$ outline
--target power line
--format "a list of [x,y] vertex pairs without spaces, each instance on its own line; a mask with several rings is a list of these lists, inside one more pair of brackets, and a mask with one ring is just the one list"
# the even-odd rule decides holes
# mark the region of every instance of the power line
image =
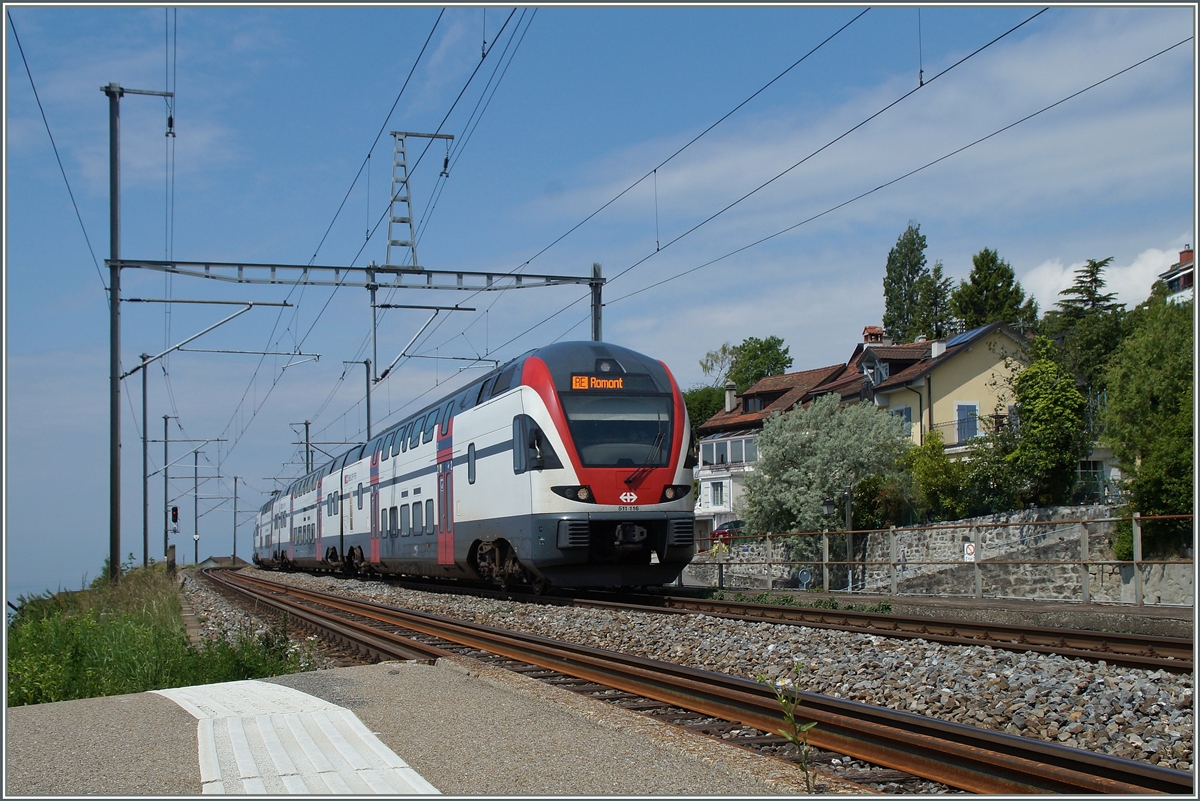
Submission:
[[[11,12],[7,12],[8,19],[32,88],[39,110],[52,145],[53,150],[79,223],[98,275],[107,297],[108,287],[105,285],[103,275],[101,271],[75,199],[43,107],[29,66],[11,16]],[[112,300],[108,300],[109,306]]]
[[1009,124],[884,183],[795,224],[729,252],[715,259],[655,283],[608,301],[612,304],[685,276],[795,229],[899,182],[988,140],[1126,73],[1192,40],[1189,37],[1140,61]]

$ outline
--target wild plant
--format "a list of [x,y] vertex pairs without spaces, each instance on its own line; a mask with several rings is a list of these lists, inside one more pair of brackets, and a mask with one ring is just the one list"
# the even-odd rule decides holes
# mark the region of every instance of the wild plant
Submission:
[[803,663],[797,662],[792,665],[791,676],[782,676],[771,682],[763,672],[757,675],[757,682],[771,686],[782,709],[788,728],[779,730],[778,734],[796,746],[808,793],[814,793],[814,781],[808,765],[810,748],[808,742],[808,732],[817,725],[816,721],[801,722],[797,717],[797,710],[802,702],[799,686],[799,682],[802,677]]

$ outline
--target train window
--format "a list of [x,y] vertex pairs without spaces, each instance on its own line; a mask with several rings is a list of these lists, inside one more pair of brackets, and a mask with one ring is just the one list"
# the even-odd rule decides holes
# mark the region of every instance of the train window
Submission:
[[357,486],[356,491],[357,507],[359,510],[363,509],[363,498],[364,494],[363,485],[360,481]]
[[400,508],[400,536],[408,536],[410,533],[410,507],[406,504]]
[[424,529],[423,516],[423,506],[421,502],[417,501],[412,504],[412,530],[414,536],[420,535]]
[[469,484],[474,484],[476,479],[476,451],[474,443],[469,443],[467,451],[467,472]]
[[393,432],[384,439],[380,460],[385,460],[391,457],[391,448],[395,438],[396,432]]
[[426,500],[425,505],[426,527],[426,533],[431,535],[436,533],[436,521],[434,509],[434,502],[432,498]]
[[485,400],[490,397],[491,389],[494,383],[495,379],[494,377],[483,382],[480,387],[479,393],[476,400],[476,404],[481,403]]
[[420,442],[421,433],[424,423],[425,417],[420,417],[412,425],[412,429],[408,441],[408,448],[416,448]]
[[396,537],[398,533],[398,510],[396,506],[391,506],[389,515],[390,519],[390,524],[388,528],[389,535],[392,537]]
[[422,442],[429,442],[434,440],[438,424],[442,414],[442,409],[436,409],[428,415],[425,428],[423,433]]
[[507,391],[511,387],[513,378],[517,369],[518,364],[513,364],[504,370],[497,376],[495,384],[490,393],[490,397],[494,397]]
[[449,432],[452,416],[454,404],[453,399],[446,404],[443,410],[442,428],[441,431],[442,436],[446,436]]
[[387,532],[388,511],[386,507],[380,508],[378,531],[381,536],[386,536]]
[[395,440],[393,444],[392,453],[393,457],[397,456],[399,453],[407,450],[407,445],[408,427],[403,425],[398,432]]

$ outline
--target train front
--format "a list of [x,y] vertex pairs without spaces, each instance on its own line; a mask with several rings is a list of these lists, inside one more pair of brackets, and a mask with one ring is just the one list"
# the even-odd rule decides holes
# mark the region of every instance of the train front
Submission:
[[532,506],[530,567],[555,586],[649,586],[674,582],[695,554],[693,478],[689,461],[690,425],[681,392],[665,364],[625,348],[600,342],[557,343],[528,356],[522,370],[526,423],[514,429],[514,458],[519,461],[523,455],[529,469]]

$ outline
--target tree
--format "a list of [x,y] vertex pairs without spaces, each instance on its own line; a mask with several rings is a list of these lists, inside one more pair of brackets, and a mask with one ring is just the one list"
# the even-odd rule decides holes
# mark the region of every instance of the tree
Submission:
[[704,374],[712,378],[712,386],[722,388],[731,364],[734,353],[734,347],[726,341],[717,350],[708,352],[699,364]]
[[1018,476],[1023,479],[1022,500],[1048,506],[1070,502],[1079,462],[1091,449],[1086,417],[1087,401],[1077,389],[1072,374],[1057,363],[1053,355],[1054,343],[1039,336],[1031,343],[1032,362],[1014,377],[1013,384],[1018,419],[1016,448],[1009,458]]
[[1104,368],[1111,354],[1122,341],[1126,333],[1126,313],[1123,304],[1115,302],[1115,295],[1101,292],[1105,285],[1102,275],[1103,269],[1113,261],[1110,257],[1099,261],[1090,259],[1076,271],[1073,285],[1059,293],[1060,297],[1055,309],[1048,311],[1042,321],[1041,328],[1043,333],[1061,343],[1063,362],[1068,368],[1084,378],[1093,393],[1103,392],[1104,386]]
[[973,268],[967,281],[961,281],[951,297],[951,303],[955,316],[970,330],[995,322],[1003,322],[1027,331],[1033,330],[1037,322],[1038,312],[1036,301],[1032,298],[1026,300],[1024,291],[1015,279],[1015,273],[1010,265],[999,257],[996,251],[985,248],[972,258]]
[[926,435],[922,444],[909,451],[906,464],[912,478],[914,505],[918,514],[928,520],[935,522],[960,519],[967,515],[967,504],[963,493],[968,484],[968,465],[966,461],[950,459],[945,452],[944,441],[941,431],[935,429]]
[[951,304],[951,298],[953,291],[953,280],[943,276],[943,264],[938,260],[930,272],[924,274],[916,281],[916,297],[913,320],[915,334],[924,335],[928,340],[942,339],[951,332],[954,320]]
[[919,225],[911,220],[908,227],[900,236],[888,255],[885,276],[883,283],[885,306],[883,325],[886,334],[898,343],[911,342],[918,333],[915,318],[918,301],[918,280],[927,273],[925,252],[926,238],[920,234]]
[[[1166,300],[1159,283],[1150,299],[1130,313],[1134,325],[1131,333],[1112,354],[1104,373],[1107,388],[1107,403],[1101,414],[1104,428],[1101,440],[1111,448],[1125,476],[1132,509],[1144,515],[1184,514],[1193,512],[1193,432],[1193,342],[1193,303],[1175,304]],[[1148,551],[1190,544],[1192,525],[1188,520],[1147,522],[1143,529]]]
[[692,429],[701,425],[724,407],[724,391],[714,386],[699,385],[682,392]]
[[840,408],[838,395],[819,396],[808,408],[768,417],[758,438],[759,460],[746,482],[745,513],[748,528],[755,532],[815,531],[823,527],[822,502],[827,497],[839,497],[846,487],[870,476],[888,475],[898,470],[898,460],[910,445],[901,420],[867,402]]
[[764,377],[783,374],[793,363],[787,347],[783,346],[783,340],[775,335],[763,340],[751,336],[732,349],[732,358],[726,375],[727,379],[734,382],[739,394]]

